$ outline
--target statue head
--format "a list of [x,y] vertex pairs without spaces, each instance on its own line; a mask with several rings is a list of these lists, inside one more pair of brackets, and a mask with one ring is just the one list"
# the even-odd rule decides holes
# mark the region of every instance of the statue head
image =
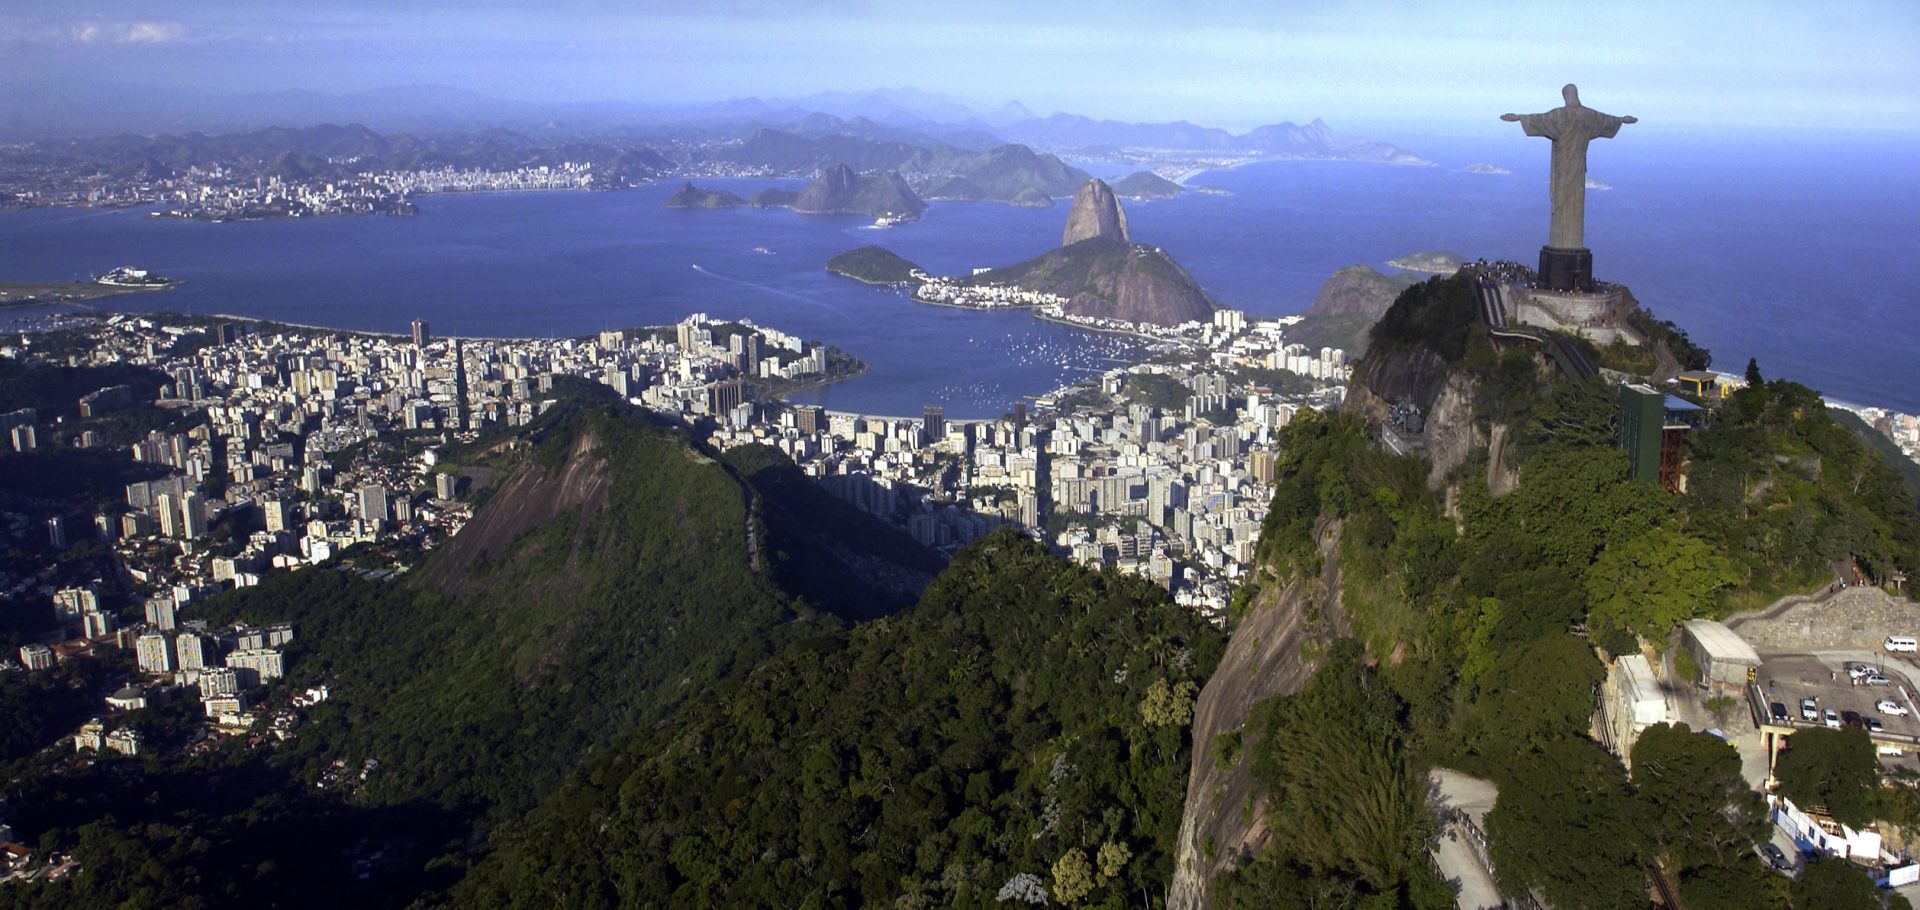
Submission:
[[1578,107],[1582,106],[1578,96],[1576,84],[1569,83],[1563,87],[1562,92],[1563,98],[1567,106],[1572,107]]

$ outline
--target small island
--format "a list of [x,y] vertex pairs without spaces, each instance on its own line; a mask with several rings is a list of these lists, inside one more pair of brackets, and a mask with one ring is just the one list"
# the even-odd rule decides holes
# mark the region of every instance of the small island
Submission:
[[1048,208],[1053,206],[1055,200],[1045,192],[1032,186],[1018,192],[1008,203],[1014,206],[1028,208]]
[[880,246],[868,245],[844,252],[833,257],[826,264],[826,269],[832,273],[866,283],[878,285],[893,285],[913,283],[921,280],[925,273],[919,266]]
[[690,182],[684,182],[678,190],[666,199],[664,205],[669,208],[706,209],[732,208],[746,205],[747,201],[732,192],[704,190],[697,187]]
[[1389,261],[1390,266],[1405,271],[1441,275],[1451,275],[1461,267],[1464,259],[1457,253],[1446,251],[1426,251],[1400,257]]
[[1132,174],[1116,182],[1112,188],[1115,195],[1121,198],[1136,200],[1164,199],[1177,197],[1184,192],[1186,188],[1175,182],[1150,171],[1141,171]]
[[1596,179],[1588,175],[1584,182],[1585,189],[1600,191],[1604,191],[1614,189],[1611,185]]
[[845,164],[836,164],[819,172],[811,183],[799,191],[779,188],[767,188],[755,194],[750,201],[730,192],[703,190],[687,182],[664,202],[668,208],[719,209],[749,206],[760,208],[786,208],[805,214],[860,214],[881,219],[875,224],[886,226],[916,219],[925,209],[925,204],[897,171],[861,175]]
[[1461,170],[1468,173],[1491,175],[1508,175],[1512,172],[1507,168],[1494,164],[1481,162],[1466,165]]
[[174,286],[177,282],[173,279],[153,274],[146,270],[123,266],[112,269],[95,279],[97,284],[114,288],[144,290],[162,289]]

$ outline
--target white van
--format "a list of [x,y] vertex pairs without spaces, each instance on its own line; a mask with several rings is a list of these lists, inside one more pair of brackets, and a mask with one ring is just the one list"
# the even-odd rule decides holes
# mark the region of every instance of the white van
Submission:
[[1889,652],[1920,652],[1920,641],[1912,636],[1889,635],[1885,640],[1884,649]]

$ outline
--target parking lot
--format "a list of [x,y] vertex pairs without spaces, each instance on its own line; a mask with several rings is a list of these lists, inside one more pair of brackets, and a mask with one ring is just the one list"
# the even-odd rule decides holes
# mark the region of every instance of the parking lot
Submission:
[[[1824,721],[1824,712],[1830,709],[1842,716],[1849,712],[1878,720],[1884,729],[1879,735],[1920,743],[1920,715],[1913,700],[1914,686],[1903,671],[1881,658],[1862,653],[1854,655],[1818,655],[1764,656],[1756,679],[1766,703],[1785,706],[1787,720],[1769,719],[1773,724],[1797,727],[1820,726]],[[1892,685],[1855,685],[1847,669],[1849,658],[1881,668],[1892,681]],[[1813,721],[1804,720],[1800,703],[1807,698],[1814,699],[1818,713]],[[1876,703],[1887,698],[1908,711],[1906,715],[1881,710]]]

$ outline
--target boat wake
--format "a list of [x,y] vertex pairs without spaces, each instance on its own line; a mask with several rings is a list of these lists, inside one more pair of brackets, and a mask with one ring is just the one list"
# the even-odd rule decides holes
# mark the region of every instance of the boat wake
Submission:
[[832,314],[843,321],[851,321],[851,317],[839,308],[820,300],[785,289],[723,275],[712,271],[698,264],[692,264],[693,270],[720,281],[761,290],[775,295],[800,301]]

